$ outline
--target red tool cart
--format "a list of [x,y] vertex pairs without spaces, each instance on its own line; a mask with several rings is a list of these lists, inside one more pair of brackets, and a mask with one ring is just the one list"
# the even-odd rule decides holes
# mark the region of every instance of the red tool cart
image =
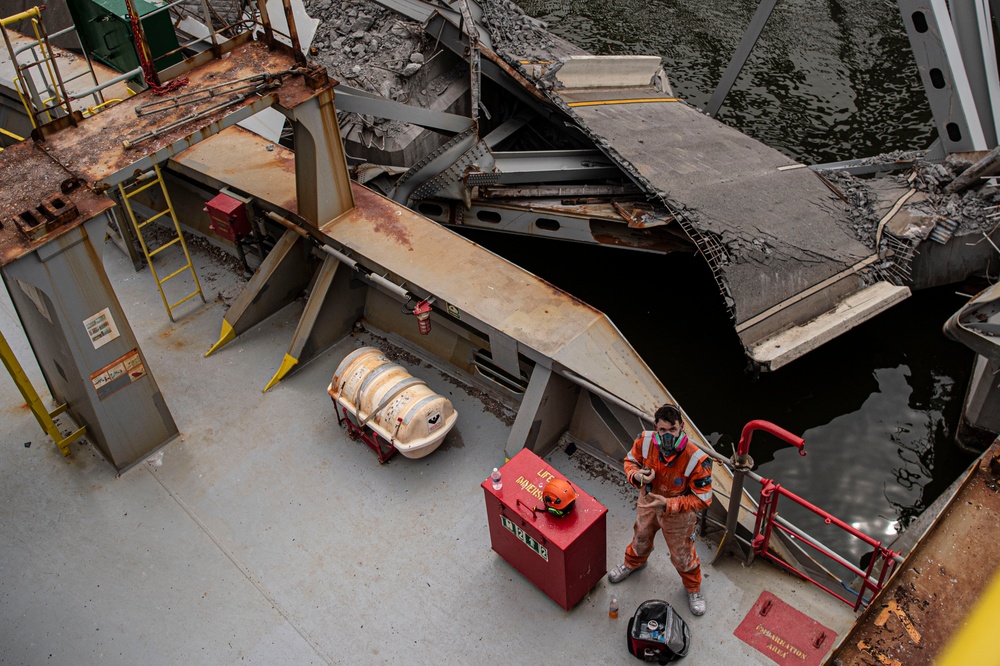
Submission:
[[575,508],[568,515],[557,517],[546,512],[542,497],[542,489],[551,478],[567,478],[533,453],[525,448],[501,468],[501,489],[495,491],[489,477],[483,483],[492,548],[503,558],[564,609],[569,610],[579,602],[607,572],[606,561],[606,508],[570,481],[578,495]]

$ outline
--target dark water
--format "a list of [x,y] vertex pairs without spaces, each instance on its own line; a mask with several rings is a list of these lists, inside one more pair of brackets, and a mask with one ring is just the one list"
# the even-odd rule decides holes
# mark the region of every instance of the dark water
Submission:
[[[697,257],[658,257],[619,250],[479,233],[470,237],[606,312],[707,436],[728,454],[747,420],[766,419],[806,438],[807,457],[759,432],[750,450],[761,473],[875,538],[890,540],[953,481],[972,460],[952,444],[973,359],[972,352],[942,336],[941,324],[966,301],[951,287],[925,291],[773,374],[754,377],[745,372],[746,361],[707,268]],[[781,0],[719,118],[800,161],[816,163],[926,147],[933,138],[929,110],[894,1]],[[530,0],[521,3],[527,12],[548,22],[551,31],[597,54],[642,53],[663,55],[676,94],[699,106],[706,104],[758,3],[754,0]],[[866,549],[823,528],[820,521],[785,504],[782,514],[855,561]]]
[[[925,149],[933,138],[929,110],[895,1],[879,0],[780,0],[718,117],[722,121],[805,163],[823,163],[899,150]],[[675,93],[697,107],[705,107],[757,7],[759,0],[523,0],[519,4],[526,12],[547,22],[550,31],[596,54],[653,54],[662,56]]]

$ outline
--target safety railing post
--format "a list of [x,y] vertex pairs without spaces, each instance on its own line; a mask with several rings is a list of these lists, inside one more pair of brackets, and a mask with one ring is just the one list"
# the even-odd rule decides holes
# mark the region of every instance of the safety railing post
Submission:
[[[888,578],[898,563],[902,561],[900,553],[884,547],[881,541],[865,534],[848,524],[768,479],[760,479],[762,488],[752,544],[755,554],[767,559],[814,584],[857,610],[864,603],[868,603],[871,599],[865,599],[866,592],[877,593],[882,590]],[[805,571],[769,552],[768,548],[774,528],[798,539],[802,545],[810,547],[861,578],[860,590],[854,600],[849,600],[828,587]],[[821,518],[826,525],[831,525],[858,539],[873,549],[872,559],[863,570],[809,536],[783,521],[777,516],[777,500],[780,495],[786,496],[791,502]],[[878,580],[871,577],[877,560],[882,562]],[[835,577],[843,587],[847,587],[840,578]]]
[[763,430],[798,448],[801,455],[805,455],[803,439],[772,423],[762,420],[752,420],[744,426],[738,446],[730,463],[733,468],[733,481],[726,521],[725,532],[716,553],[715,559],[726,553],[732,552],[737,555],[748,565],[753,559],[753,549],[745,551],[736,537],[739,512],[742,498],[745,475],[752,470],[754,463],[749,454],[749,448],[753,432],[757,430]]
[[780,496],[778,490],[780,486],[772,481],[764,479],[755,530],[755,535],[752,541],[753,555],[764,555],[768,550],[774,523],[774,517],[777,512],[777,503]]

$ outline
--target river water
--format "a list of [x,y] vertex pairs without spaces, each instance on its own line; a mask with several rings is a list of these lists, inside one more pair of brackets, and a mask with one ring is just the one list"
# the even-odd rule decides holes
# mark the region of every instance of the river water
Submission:
[[[740,345],[706,266],[697,257],[659,257],[620,250],[472,232],[470,237],[606,312],[705,434],[726,454],[748,420],[766,419],[806,438],[807,457],[759,432],[750,448],[759,472],[873,537],[888,541],[946,489],[973,460],[952,443],[973,361],[972,352],[942,336],[941,324],[966,301],[954,286],[922,291],[896,307],[774,373],[757,377],[748,374]],[[718,118],[801,162],[819,163],[927,147],[933,138],[930,113],[895,2],[880,0],[781,0]],[[551,31],[595,54],[661,54],[676,94],[696,106],[706,105],[758,3],[752,0],[524,0],[524,11],[547,22]],[[822,521],[783,502],[782,514],[856,562],[867,548],[824,527]]]

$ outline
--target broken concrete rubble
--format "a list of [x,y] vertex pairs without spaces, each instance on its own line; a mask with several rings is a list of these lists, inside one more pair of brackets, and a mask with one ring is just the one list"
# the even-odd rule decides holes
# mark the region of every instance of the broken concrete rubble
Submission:
[[938,222],[947,220],[955,225],[953,235],[960,236],[972,234],[992,234],[1000,224],[1000,188],[986,180],[977,186],[957,193],[950,193],[946,187],[973,163],[967,156],[951,155],[942,163],[916,163],[917,177],[913,185],[927,195],[926,199],[909,207],[912,214],[932,216]]

